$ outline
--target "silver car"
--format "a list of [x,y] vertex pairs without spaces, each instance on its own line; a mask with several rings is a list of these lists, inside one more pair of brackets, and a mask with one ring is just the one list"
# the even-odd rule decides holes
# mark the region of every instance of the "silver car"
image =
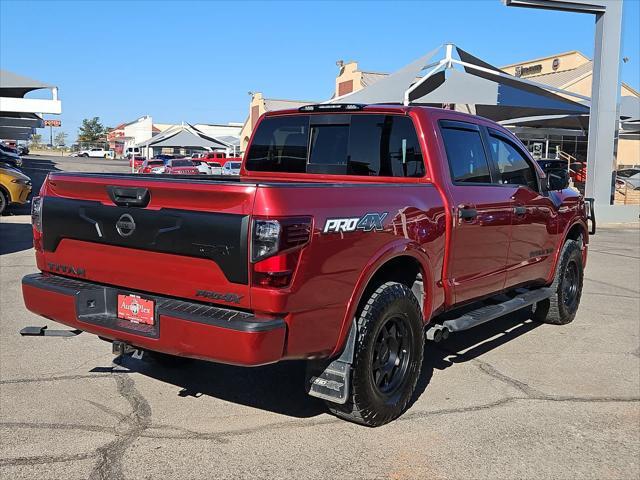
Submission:
[[229,161],[230,162],[226,162],[222,169],[222,175],[236,175],[236,176],[240,174],[241,162]]

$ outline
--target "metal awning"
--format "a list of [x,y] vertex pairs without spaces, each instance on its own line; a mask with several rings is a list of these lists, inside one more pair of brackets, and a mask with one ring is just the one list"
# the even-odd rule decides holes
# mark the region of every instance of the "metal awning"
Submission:
[[215,148],[226,148],[226,145],[202,134],[186,126],[182,126],[177,129],[165,132],[150,139],[138,145],[144,147],[144,146],[158,148],[166,147],[169,148],[200,148],[204,149]]
[[23,76],[4,70],[0,70],[0,96],[21,98],[27,93],[33,90],[48,88],[55,88],[55,87],[46,83]]
[[[447,44],[429,53],[394,73],[361,90],[333,99],[329,103],[341,103],[348,102],[369,104],[382,103],[401,103],[405,105],[467,105],[467,110],[494,120],[502,120],[537,115],[588,114],[589,106],[580,102],[589,101],[588,97],[575,94],[507,74],[499,69],[473,56],[452,44]],[[443,47],[445,53],[442,59],[433,61],[434,57]],[[556,93],[575,97],[577,101],[571,100]],[[455,51],[459,58],[454,58]]]

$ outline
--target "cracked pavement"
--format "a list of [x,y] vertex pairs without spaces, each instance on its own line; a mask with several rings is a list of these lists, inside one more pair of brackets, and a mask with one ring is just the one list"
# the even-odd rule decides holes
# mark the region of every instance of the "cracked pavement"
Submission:
[[537,325],[522,312],[453,336],[441,345],[429,344],[415,401],[401,418],[376,430],[347,423],[328,415],[322,403],[305,395],[303,387],[304,364],[295,362],[250,369],[193,361],[180,368],[166,368],[148,359],[125,358],[115,364],[108,344],[86,333],[73,338],[20,337],[17,332],[26,325],[48,325],[52,328],[64,328],[23,309],[19,278],[36,270],[29,242],[29,217],[19,214],[0,219],[0,478],[22,479],[281,478],[495,479],[636,479],[640,477],[640,230],[635,226],[602,227],[592,240],[581,306],[574,323],[566,326]]

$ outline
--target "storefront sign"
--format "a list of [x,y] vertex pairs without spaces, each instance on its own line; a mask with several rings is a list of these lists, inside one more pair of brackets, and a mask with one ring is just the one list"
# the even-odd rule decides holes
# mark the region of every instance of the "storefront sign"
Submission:
[[538,65],[526,66],[528,67],[517,66],[515,69],[515,77],[519,77],[541,73],[542,69],[542,65],[540,64],[536,64]]

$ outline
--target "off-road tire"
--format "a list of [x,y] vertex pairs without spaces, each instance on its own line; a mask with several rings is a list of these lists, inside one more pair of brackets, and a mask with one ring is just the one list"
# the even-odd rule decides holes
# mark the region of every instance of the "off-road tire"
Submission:
[[542,323],[561,325],[568,324],[574,320],[581,298],[584,277],[581,246],[582,240],[567,240],[563,246],[558,262],[553,283],[550,287],[555,292],[551,297],[537,303],[534,308],[533,320]]
[[[417,300],[410,288],[403,284],[395,282],[386,282],[378,287],[370,296],[358,314],[357,321],[357,334],[351,374],[350,394],[347,402],[343,405],[327,402],[329,410],[338,417],[360,424],[373,427],[388,423],[401,415],[411,400],[419,377],[423,359],[424,339],[422,313]],[[401,375],[395,379],[396,387],[388,392],[382,392],[376,384],[376,379],[390,378],[388,387],[392,387],[394,375]],[[380,364],[380,358],[388,358],[384,362],[386,367],[394,365],[389,373],[381,374],[384,369],[374,367]],[[392,347],[390,347],[390,332],[401,333],[399,344],[396,336]],[[396,360],[389,362],[390,357]]]
[[2,215],[6,210],[8,208],[9,202],[8,198],[4,191],[0,189],[0,215]]

